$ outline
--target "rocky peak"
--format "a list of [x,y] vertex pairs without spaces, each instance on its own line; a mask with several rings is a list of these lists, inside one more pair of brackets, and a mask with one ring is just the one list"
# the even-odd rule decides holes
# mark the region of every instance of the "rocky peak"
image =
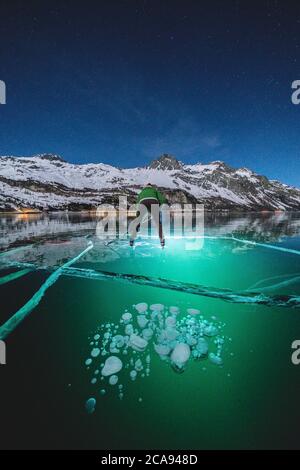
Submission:
[[178,170],[183,168],[183,166],[181,162],[177,160],[174,156],[168,154],[164,154],[159,157],[159,158],[152,161],[148,167],[148,168],[152,169],[163,170]]
[[210,165],[214,165],[214,166],[218,167],[219,170],[227,171],[228,172],[232,172],[233,170],[233,168],[229,166],[229,165],[222,161],[218,160],[210,162]]
[[34,157],[39,158],[45,160],[53,161],[57,161],[61,162],[66,163],[66,162],[63,158],[58,155],[54,154],[36,154],[38,155],[34,155]]

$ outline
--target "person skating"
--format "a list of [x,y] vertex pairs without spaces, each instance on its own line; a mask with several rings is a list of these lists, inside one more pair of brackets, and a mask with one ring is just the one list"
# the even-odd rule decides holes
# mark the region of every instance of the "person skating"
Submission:
[[[143,204],[149,214],[152,215],[155,224],[158,229],[159,236],[161,245],[163,248],[165,245],[165,241],[163,231],[161,218],[161,214],[159,209],[162,204],[166,203],[166,199],[163,194],[156,189],[151,183],[148,183],[140,192],[138,195],[137,202],[139,205]],[[139,229],[140,223],[132,232],[130,238],[130,246],[133,246],[135,238]],[[158,205],[158,210],[151,211],[151,205]]]

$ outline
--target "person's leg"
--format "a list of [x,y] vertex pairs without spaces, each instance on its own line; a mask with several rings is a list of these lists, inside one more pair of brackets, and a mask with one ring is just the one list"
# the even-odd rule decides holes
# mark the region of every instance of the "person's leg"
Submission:
[[137,235],[138,229],[139,231],[140,224],[137,224],[139,225],[133,227],[130,223],[129,230],[130,239],[129,243],[131,247],[132,245],[133,247],[135,239]]
[[159,234],[161,246],[164,247],[165,245],[165,240],[163,231],[162,220],[162,215],[160,210],[159,215]]
[[162,247],[165,243],[163,232],[162,223],[160,215],[159,202],[153,198],[143,199],[140,205],[140,208],[138,216],[140,218],[140,222],[135,226],[134,224],[130,230],[130,245],[132,246],[134,245],[134,241],[137,235],[137,232],[140,228],[142,222],[143,222],[145,215],[146,210],[151,216],[152,220],[153,220],[158,231],[159,236]]
[[[130,245],[132,246],[134,243],[134,241],[137,235],[137,233],[140,229],[140,222],[135,228],[130,230]],[[139,212],[138,215],[139,217]]]
[[164,245],[164,238],[163,231],[162,222],[160,214],[160,210],[158,201],[154,200],[148,200],[147,209],[151,212],[151,216],[158,230],[158,232],[161,244]]
[[[148,214],[149,210],[147,206],[147,202],[149,200],[143,200],[139,205],[138,209],[137,218],[129,224],[130,246],[133,246],[137,233],[140,229],[146,215]],[[144,205],[144,201],[146,202]]]
[[164,238],[162,222],[162,215],[160,210],[159,213],[159,236],[161,243],[163,242],[164,244]]

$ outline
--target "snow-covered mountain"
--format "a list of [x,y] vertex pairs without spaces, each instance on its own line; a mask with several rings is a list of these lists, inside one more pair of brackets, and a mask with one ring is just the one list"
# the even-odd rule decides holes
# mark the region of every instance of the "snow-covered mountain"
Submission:
[[300,210],[300,190],[257,174],[246,168],[235,169],[220,161],[216,161],[206,164],[187,165],[166,154],[152,161],[148,167],[123,169],[101,163],[80,165],[68,163],[58,156],[50,154],[44,154],[28,157],[0,156],[0,211],[7,211],[28,208],[43,210],[69,210],[92,209],[101,203],[117,203],[119,195],[127,195],[130,203],[134,202],[136,194],[148,181],[164,191],[170,203],[194,202],[203,203],[208,210],[223,209],[246,210]]

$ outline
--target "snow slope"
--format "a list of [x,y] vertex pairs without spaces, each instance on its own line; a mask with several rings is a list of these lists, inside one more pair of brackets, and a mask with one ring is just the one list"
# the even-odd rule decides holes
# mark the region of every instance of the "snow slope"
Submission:
[[185,165],[169,155],[164,155],[150,163],[148,167],[123,169],[101,163],[78,165],[66,162],[56,155],[44,154],[30,157],[0,156],[0,210],[15,210],[21,208],[36,208],[41,210],[94,208],[100,203],[116,203],[119,195],[127,194],[130,203],[134,202],[136,194],[148,181],[164,190],[170,202],[195,202],[204,203],[208,209],[269,210],[279,209],[286,210],[291,209],[296,210],[300,209],[300,190],[257,174],[246,168],[235,169],[219,161],[206,164]]

